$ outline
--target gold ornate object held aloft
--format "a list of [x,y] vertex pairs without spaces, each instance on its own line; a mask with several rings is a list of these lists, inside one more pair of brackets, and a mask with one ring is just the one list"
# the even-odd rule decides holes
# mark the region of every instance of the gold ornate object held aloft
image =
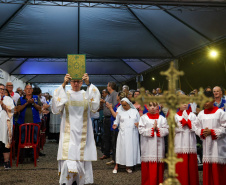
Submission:
[[159,74],[167,76],[168,84],[168,91],[164,91],[163,95],[161,96],[149,96],[145,94],[145,89],[143,88],[140,89],[140,94],[137,98],[133,99],[133,101],[137,101],[141,106],[142,110],[143,109],[145,104],[149,104],[149,102],[157,102],[163,105],[168,108],[170,112],[168,118],[167,118],[169,126],[168,147],[168,149],[167,158],[163,160],[168,164],[168,177],[163,183],[163,185],[180,185],[180,183],[176,177],[177,177],[176,170],[176,164],[177,162],[181,162],[184,160],[181,158],[177,158],[177,156],[175,152],[174,151],[174,140],[176,123],[175,122],[174,117],[176,113],[178,107],[183,103],[195,102],[200,105],[201,109],[207,100],[208,101],[212,101],[212,98],[208,98],[203,94],[203,90],[201,87],[199,95],[193,97],[183,96],[178,96],[176,93],[176,83],[178,79],[178,77],[183,75],[184,73],[183,71],[179,71],[174,67],[174,63],[172,61],[170,64],[170,68],[166,71]]

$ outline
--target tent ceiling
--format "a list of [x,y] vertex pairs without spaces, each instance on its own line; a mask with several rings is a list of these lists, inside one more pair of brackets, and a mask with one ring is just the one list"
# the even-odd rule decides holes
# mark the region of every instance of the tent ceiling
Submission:
[[164,2],[154,1],[116,1],[89,1],[90,3],[82,1],[71,2],[67,1],[14,1],[0,0],[0,68],[18,77],[25,82],[40,83],[57,83],[62,82],[64,74],[67,72],[67,54],[86,54],[87,58],[87,72],[92,76],[92,82],[100,85],[105,84],[109,81],[115,81],[119,83],[126,81],[146,71],[156,67],[197,49],[224,39],[226,38],[226,26],[225,22],[226,12],[226,3],[220,1],[210,2],[196,1],[191,4],[191,1],[168,1]]

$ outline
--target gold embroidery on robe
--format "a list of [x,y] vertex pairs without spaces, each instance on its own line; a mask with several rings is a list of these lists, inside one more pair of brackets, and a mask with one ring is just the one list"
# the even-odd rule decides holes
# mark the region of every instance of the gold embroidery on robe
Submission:
[[69,174],[68,175],[67,177],[66,177],[69,182],[70,177],[71,178]]
[[83,161],[84,161],[84,152],[86,143],[87,135],[87,125],[88,117],[87,113],[88,109],[88,102],[85,98],[85,96],[84,98],[85,94],[83,94],[83,99],[84,105],[83,103],[84,108],[83,117],[83,122],[82,133],[80,147],[81,145],[80,150],[80,160]]
[[85,92],[83,95],[83,101],[70,101],[70,95],[67,91],[68,101],[65,105],[65,110],[66,120],[64,130],[63,148],[62,157],[63,160],[67,160],[68,159],[68,155],[70,138],[70,128],[69,111],[69,106],[80,106],[84,107],[83,116],[83,123],[81,139],[80,148],[80,161],[84,161],[84,152],[86,144],[86,142],[87,136],[86,138],[87,130],[87,125],[88,117],[87,113],[88,109],[88,102],[85,98]]
[[67,103],[66,103],[65,107],[66,123],[65,121],[64,133],[63,146],[62,144],[63,148],[62,157],[63,159],[67,159],[68,157],[69,144],[70,140],[70,128],[69,113],[69,107]]

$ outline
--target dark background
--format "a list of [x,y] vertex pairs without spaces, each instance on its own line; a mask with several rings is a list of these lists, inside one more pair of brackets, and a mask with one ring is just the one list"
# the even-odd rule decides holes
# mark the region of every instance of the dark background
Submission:
[[[214,46],[209,46],[179,58],[178,61],[179,70],[184,71],[184,76],[180,77],[179,82],[179,89],[183,90],[186,93],[188,93],[194,89],[202,87],[205,88],[208,86],[214,87],[215,86],[220,86],[226,89],[226,70],[225,66],[226,60],[226,49],[226,42],[224,43],[219,43]],[[165,71],[169,68],[169,64],[164,65],[152,71],[148,71],[143,74],[143,82],[141,82],[141,86],[150,91],[154,88],[160,87],[165,91],[168,87],[168,83],[165,76],[160,76],[160,71]],[[219,52],[219,56],[215,59],[209,57],[209,51],[213,48]],[[136,79],[131,80],[125,83],[125,84],[129,85],[130,89],[136,89],[137,87]],[[155,81],[152,80],[152,77],[154,77]]]

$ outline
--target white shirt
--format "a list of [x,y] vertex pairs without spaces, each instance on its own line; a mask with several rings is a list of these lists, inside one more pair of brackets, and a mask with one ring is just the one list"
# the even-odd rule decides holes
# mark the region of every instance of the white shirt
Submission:
[[42,104],[47,104],[46,99],[44,96],[42,96],[41,95],[40,100]]
[[16,105],[17,105],[18,100],[20,97],[21,96],[17,93],[13,93],[15,94],[12,96],[12,98]]

